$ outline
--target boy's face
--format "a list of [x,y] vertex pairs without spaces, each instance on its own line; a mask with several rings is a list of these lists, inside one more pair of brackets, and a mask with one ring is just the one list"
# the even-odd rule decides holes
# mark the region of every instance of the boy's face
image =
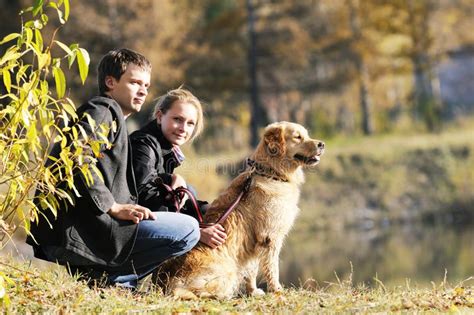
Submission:
[[139,112],[146,98],[150,84],[150,72],[144,70],[138,66],[133,64],[129,64],[126,70],[118,81],[110,75],[105,78],[105,82],[109,90],[105,93],[114,99],[120,106],[125,117],[127,117],[133,113]]

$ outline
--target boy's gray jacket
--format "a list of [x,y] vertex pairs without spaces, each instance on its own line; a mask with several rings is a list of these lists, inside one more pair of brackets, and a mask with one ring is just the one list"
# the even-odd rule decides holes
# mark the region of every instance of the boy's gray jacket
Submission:
[[[46,259],[42,249],[47,246],[59,249],[64,257],[57,257],[57,261],[74,265],[90,264],[108,266],[117,266],[124,262],[128,257],[134,244],[137,232],[137,225],[130,221],[118,220],[110,216],[107,212],[115,202],[119,204],[137,204],[137,193],[133,171],[131,152],[125,118],[119,105],[113,99],[102,96],[96,96],[77,109],[79,120],[77,124],[81,125],[89,136],[93,137],[92,128],[84,114],[87,113],[97,124],[96,129],[101,124],[105,124],[110,127],[108,138],[112,146],[108,148],[102,144],[96,166],[102,174],[103,180],[92,171],[94,182],[89,187],[80,171],[75,174],[75,183],[80,196],[75,198],[75,205],[61,203],[56,220],[50,210],[46,209],[42,211],[47,219],[40,215],[38,224],[31,224],[31,235],[27,239],[27,243],[33,246],[36,257]],[[56,143],[51,152],[51,156],[60,157],[61,148],[60,143]],[[35,198],[35,203],[39,204],[39,198]],[[66,185],[61,185],[64,190]],[[47,221],[51,222],[51,228]],[[47,165],[53,161],[49,160]]]

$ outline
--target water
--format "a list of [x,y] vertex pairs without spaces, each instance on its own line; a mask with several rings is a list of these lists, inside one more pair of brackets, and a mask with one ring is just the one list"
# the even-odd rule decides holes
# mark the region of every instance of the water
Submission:
[[377,282],[373,279],[377,277],[386,286],[405,284],[408,278],[412,285],[431,286],[431,281],[439,285],[443,280],[447,271],[446,278],[448,283],[455,284],[474,275],[474,226],[460,226],[444,225],[430,226],[421,224],[396,226],[376,229],[354,229],[331,231],[316,231],[305,233],[298,231],[292,231],[284,246],[280,259],[280,269],[281,281],[288,286],[306,284],[324,286],[329,282],[337,283],[337,276],[341,281],[349,279],[353,267],[352,277],[354,285],[363,282],[371,287]]
[[[431,281],[439,285],[443,280],[447,269],[447,281],[451,284],[455,284],[474,275],[474,226],[432,225],[401,225],[382,228],[334,230],[302,231],[296,224],[285,243],[280,258],[280,272],[281,282],[287,286],[306,284],[307,285],[325,287],[328,282],[337,283],[336,273],[340,280],[347,280],[351,274],[351,262],[353,267],[352,277],[354,285],[363,282],[370,286],[374,285],[376,276],[386,286],[405,284],[408,278],[412,285],[431,286]],[[0,252],[0,256],[10,252],[15,256],[20,255],[25,259],[32,259],[35,265],[51,265],[33,258],[31,248],[23,242],[24,237],[15,242],[16,246],[10,244]]]

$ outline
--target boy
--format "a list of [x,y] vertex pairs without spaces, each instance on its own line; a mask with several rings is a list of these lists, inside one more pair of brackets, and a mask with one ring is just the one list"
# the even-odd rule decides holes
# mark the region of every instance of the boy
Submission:
[[[99,279],[105,273],[107,283],[133,288],[137,286],[137,281],[150,273],[164,260],[184,253],[190,250],[199,240],[199,227],[196,220],[188,216],[176,213],[155,213],[144,207],[138,205],[135,179],[133,174],[131,152],[125,119],[140,110],[146,98],[150,84],[151,64],[143,55],[127,49],[119,49],[108,52],[101,60],[98,69],[98,80],[100,96],[95,96],[77,109],[80,125],[85,129],[89,136],[93,136],[92,128],[84,114],[88,114],[99,125],[104,123],[110,126],[109,139],[112,147],[101,146],[100,153],[96,166],[102,174],[103,180],[93,173],[94,181],[89,185],[80,173],[75,174],[74,182],[81,197],[76,197],[74,205],[61,205],[56,219],[49,210],[43,211],[48,220],[40,216],[39,223],[31,225],[31,233],[26,242],[32,246],[36,257],[69,266],[71,272],[79,272],[93,279]],[[58,142],[53,148],[50,155],[58,158],[62,148]]]

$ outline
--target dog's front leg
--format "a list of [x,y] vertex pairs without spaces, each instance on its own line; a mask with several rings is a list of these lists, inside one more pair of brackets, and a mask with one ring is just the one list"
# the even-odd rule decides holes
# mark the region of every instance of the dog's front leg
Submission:
[[262,254],[261,261],[261,266],[263,274],[267,283],[268,291],[272,292],[281,291],[282,287],[279,281],[279,255],[281,248],[283,239],[278,239],[273,241],[272,240],[268,241],[266,246]]
[[258,296],[263,295],[265,294],[263,290],[258,288],[257,285],[256,281],[258,273],[258,269],[259,265],[258,260],[251,260],[247,265],[245,268],[243,276],[246,289],[246,293],[251,296]]

